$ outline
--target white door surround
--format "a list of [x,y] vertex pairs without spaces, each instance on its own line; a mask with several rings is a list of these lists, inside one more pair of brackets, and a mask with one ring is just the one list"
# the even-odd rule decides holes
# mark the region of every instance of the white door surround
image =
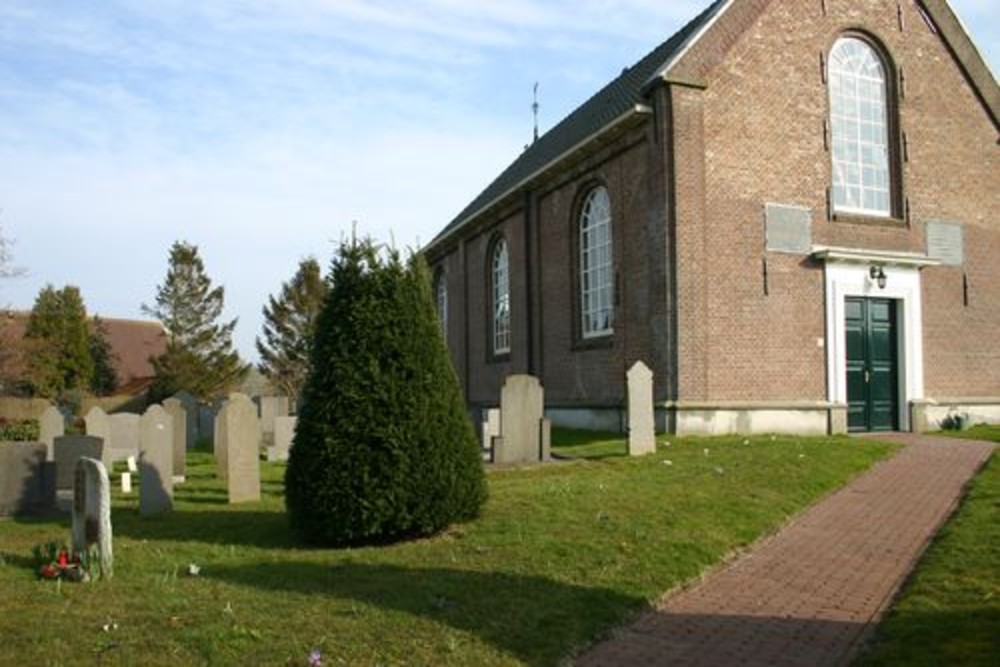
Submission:
[[[901,431],[911,430],[909,410],[910,402],[924,397],[922,317],[921,267],[935,265],[939,262],[918,254],[829,247],[813,247],[813,256],[825,261],[825,297],[828,400],[832,403],[847,405],[846,335],[845,330],[845,298],[850,297],[865,297],[891,299],[896,302],[898,362],[899,410],[898,421]],[[872,275],[872,267],[881,268],[885,276],[884,288],[880,288]]]

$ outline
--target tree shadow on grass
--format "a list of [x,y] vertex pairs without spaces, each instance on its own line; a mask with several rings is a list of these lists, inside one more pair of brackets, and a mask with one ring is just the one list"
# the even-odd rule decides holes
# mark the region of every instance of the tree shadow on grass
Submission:
[[139,540],[157,541],[198,542],[209,544],[247,546],[263,548],[295,549],[304,548],[300,543],[296,542],[288,524],[287,514],[282,511],[248,510],[235,508],[229,511],[223,510],[194,511],[178,510],[156,517],[143,517],[133,513],[122,513],[113,517],[113,528],[115,536]]
[[530,665],[554,665],[573,649],[646,607],[644,599],[607,589],[585,587],[535,576],[504,573],[352,563],[331,566],[312,562],[270,562],[231,567],[206,568],[202,576],[264,590],[332,597],[414,615],[469,633]]

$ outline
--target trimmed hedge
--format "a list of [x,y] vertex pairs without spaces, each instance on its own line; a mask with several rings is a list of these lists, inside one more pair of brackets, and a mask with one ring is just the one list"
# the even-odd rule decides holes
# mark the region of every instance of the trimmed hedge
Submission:
[[342,244],[333,261],[329,279],[331,287],[317,321],[311,362],[285,478],[287,507],[292,530],[305,542],[331,546],[384,542],[432,534],[454,522],[476,518],[486,498],[486,485],[479,449],[441,333],[431,294],[429,273],[420,255],[404,263],[397,252],[380,250],[370,239]]
[[0,417],[0,442],[4,441],[25,442],[37,442],[40,437],[40,426],[38,420],[10,420]]

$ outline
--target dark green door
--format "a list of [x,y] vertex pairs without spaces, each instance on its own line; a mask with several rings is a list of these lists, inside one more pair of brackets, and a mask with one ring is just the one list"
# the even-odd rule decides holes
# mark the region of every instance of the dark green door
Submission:
[[848,393],[848,426],[850,431],[892,431],[898,429],[898,395],[896,309],[894,301],[885,299],[846,298],[847,387]]

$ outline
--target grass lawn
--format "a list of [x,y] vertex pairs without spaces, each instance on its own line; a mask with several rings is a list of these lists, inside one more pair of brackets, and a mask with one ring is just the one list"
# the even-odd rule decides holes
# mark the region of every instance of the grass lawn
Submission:
[[[995,454],[974,481],[958,512],[941,531],[922,559],[913,575],[878,632],[871,650],[858,661],[863,666],[889,665],[894,666],[982,665],[991,667],[1000,661],[1000,465]],[[1000,427],[980,425],[965,431],[946,431],[939,435],[1000,442]]]
[[[894,449],[892,444],[844,438],[756,438],[672,439],[655,454],[637,459],[608,456],[608,450],[624,451],[624,444],[557,431],[556,451],[589,453],[592,458],[490,473],[490,499],[481,518],[433,538],[388,547],[330,550],[301,548],[290,537],[282,503],[283,466],[264,463],[262,502],[230,507],[208,454],[190,453],[187,483],[176,488],[176,511],[160,519],[137,516],[135,496],[114,498],[115,579],[84,585],[38,581],[31,567],[31,546],[53,540],[68,540],[68,521],[0,520],[0,664],[304,665],[312,648],[322,651],[324,665],[357,664],[551,665],[633,617],[665,591],[693,578],[734,550],[779,527],[788,517],[851,479]],[[199,577],[184,574],[192,561],[202,567]]]

